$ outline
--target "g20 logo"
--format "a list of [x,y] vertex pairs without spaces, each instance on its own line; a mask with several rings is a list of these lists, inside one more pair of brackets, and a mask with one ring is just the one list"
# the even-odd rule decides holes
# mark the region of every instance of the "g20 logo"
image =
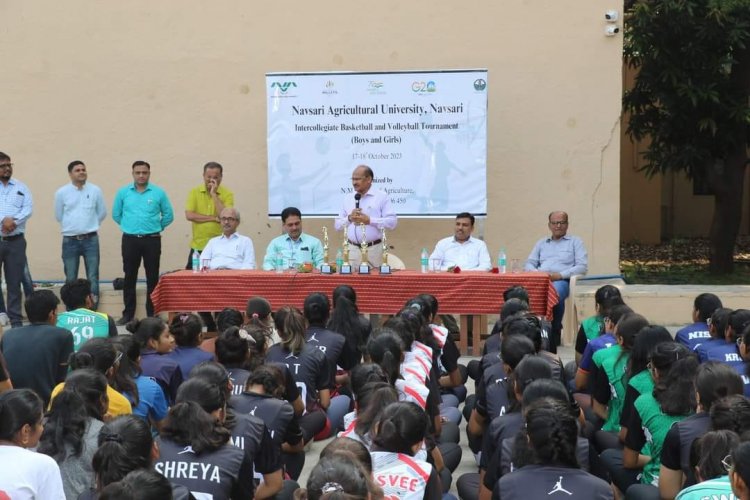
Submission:
[[412,84],[412,91],[417,93],[434,92],[436,91],[436,85],[434,81],[422,82],[424,81],[414,81]]

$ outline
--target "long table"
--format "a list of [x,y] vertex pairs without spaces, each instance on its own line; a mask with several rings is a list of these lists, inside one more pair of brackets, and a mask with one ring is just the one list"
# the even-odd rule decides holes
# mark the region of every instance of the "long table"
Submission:
[[[536,314],[551,317],[552,307],[558,303],[558,296],[546,273],[518,273],[496,274],[487,272],[437,273],[423,273],[407,270],[394,271],[392,275],[380,275],[375,269],[371,275],[351,275],[308,273],[278,273],[271,271],[234,271],[228,270],[197,273],[182,270],[162,275],[151,296],[156,312],[201,311],[219,311],[226,307],[233,307],[243,311],[249,297],[262,296],[269,300],[274,309],[284,304],[302,308],[305,297],[313,292],[322,292],[330,296],[335,287],[342,284],[351,285],[356,290],[358,309],[364,313],[395,314],[409,298],[421,293],[431,293],[437,297],[441,313],[461,315],[462,319],[467,315],[475,315],[473,326],[473,346],[479,346],[481,324],[478,315],[498,314],[503,303],[502,292],[510,286],[520,284],[528,290],[531,310]],[[462,320],[461,338],[458,346],[464,355],[467,351],[466,323]]]

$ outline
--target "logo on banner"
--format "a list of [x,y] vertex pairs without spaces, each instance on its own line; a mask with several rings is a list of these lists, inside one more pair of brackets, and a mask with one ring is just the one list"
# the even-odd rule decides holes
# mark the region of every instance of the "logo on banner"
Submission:
[[416,93],[432,93],[436,92],[436,85],[434,81],[422,82],[424,81],[414,81],[412,84],[412,91]]
[[322,94],[329,95],[338,94],[334,87],[335,87],[335,82],[331,80],[328,80],[325,84],[325,90],[322,91]]
[[286,94],[290,88],[296,88],[297,84],[293,81],[288,81],[286,82],[273,82],[271,85],[271,89],[277,89],[282,94]]
[[383,95],[386,93],[382,89],[384,86],[384,82],[380,81],[369,80],[367,90],[369,94],[374,95]]
[[481,79],[476,79],[474,82],[474,89],[477,91],[484,91],[486,88],[487,84],[485,80],[480,78]]

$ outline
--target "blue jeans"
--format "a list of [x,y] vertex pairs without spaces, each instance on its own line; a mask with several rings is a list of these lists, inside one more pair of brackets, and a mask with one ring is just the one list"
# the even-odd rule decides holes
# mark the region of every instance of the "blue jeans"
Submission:
[[86,274],[86,278],[91,282],[91,288],[95,302],[95,306],[98,305],[99,297],[99,266],[100,256],[98,235],[94,235],[90,237],[82,239],[77,239],[73,237],[63,236],[62,245],[62,257],[64,268],[66,282],[71,282],[77,279],[79,270],[80,258],[83,257]]

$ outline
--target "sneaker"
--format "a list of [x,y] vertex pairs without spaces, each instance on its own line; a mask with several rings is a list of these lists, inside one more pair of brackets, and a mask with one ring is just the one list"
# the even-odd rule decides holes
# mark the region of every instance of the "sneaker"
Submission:
[[3,312],[1,313],[0,314],[0,326],[5,327],[9,325],[10,324],[10,320],[7,314],[8,313]]
[[119,326],[124,326],[128,324],[132,319],[125,316],[122,317],[116,321],[116,325]]

